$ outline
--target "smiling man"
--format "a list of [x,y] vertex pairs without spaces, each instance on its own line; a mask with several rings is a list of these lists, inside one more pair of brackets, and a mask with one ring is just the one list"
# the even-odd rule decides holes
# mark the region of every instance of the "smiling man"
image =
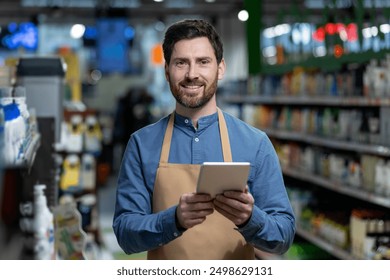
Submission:
[[[184,20],[171,25],[167,30],[164,38],[163,47],[165,62],[165,76],[176,102],[175,111],[155,123],[139,130],[131,135],[124,155],[119,174],[113,227],[119,244],[127,254],[148,251],[148,259],[255,259],[254,248],[273,253],[280,254],[286,252],[292,243],[295,232],[295,220],[286,191],[278,159],[272,144],[265,133],[224,112],[217,107],[216,96],[218,81],[223,78],[226,68],[221,40],[214,27],[204,20]],[[201,164],[206,161],[223,162],[250,162],[251,168],[246,191],[228,191],[218,195],[213,200],[209,195],[196,193],[196,184]]]

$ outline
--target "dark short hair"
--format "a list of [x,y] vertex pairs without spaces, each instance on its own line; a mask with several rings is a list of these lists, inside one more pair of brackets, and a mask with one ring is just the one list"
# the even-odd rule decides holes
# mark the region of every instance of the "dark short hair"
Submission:
[[207,37],[213,48],[218,64],[222,61],[223,55],[223,45],[219,35],[211,24],[204,20],[198,19],[187,19],[175,23],[170,26],[166,31],[163,43],[163,50],[165,62],[169,64],[174,46],[178,41],[186,39],[192,39],[202,37]]

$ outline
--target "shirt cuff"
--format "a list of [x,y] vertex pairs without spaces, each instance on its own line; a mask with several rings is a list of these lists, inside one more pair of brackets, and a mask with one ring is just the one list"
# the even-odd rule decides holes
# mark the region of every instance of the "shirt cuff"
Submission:
[[247,240],[249,240],[259,232],[263,228],[265,219],[264,216],[266,214],[257,207],[255,205],[253,208],[252,214],[248,221],[242,226],[236,228],[244,237]]
[[178,229],[176,225],[176,206],[172,206],[172,207],[167,209],[164,213],[163,218],[164,239],[165,242],[163,243],[167,243],[173,240],[182,235],[182,233],[185,231],[184,227],[183,229]]

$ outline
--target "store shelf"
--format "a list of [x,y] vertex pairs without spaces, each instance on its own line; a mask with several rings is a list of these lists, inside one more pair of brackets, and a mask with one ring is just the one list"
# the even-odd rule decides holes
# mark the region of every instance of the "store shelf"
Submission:
[[369,107],[390,106],[390,98],[370,97],[349,97],[327,96],[272,96],[250,95],[238,95],[234,96],[225,96],[220,97],[221,102],[230,103],[241,105],[243,104],[260,105],[258,104],[267,105],[289,105],[306,106],[308,105],[315,106],[360,107]]
[[296,231],[297,234],[303,238],[324,250],[330,254],[340,259],[347,260],[357,259],[347,251],[342,249],[337,246],[326,241],[321,238],[310,232],[305,230],[298,225]]
[[385,197],[377,195],[366,190],[362,187],[357,188],[338,182],[322,177],[316,174],[312,174],[305,171],[305,172],[291,168],[283,167],[283,174],[287,176],[305,181],[322,187],[351,197],[359,199],[363,201],[369,202],[373,204],[385,207],[390,208],[390,197]]
[[370,154],[381,156],[390,156],[390,147],[379,145],[356,143],[348,141],[329,139],[322,137],[298,132],[294,132],[279,130],[268,128],[261,129],[268,134],[270,137],[274,137],[282,140],[297,141],[307,143],[311,145],[323,146],[324,147],[341,150],[350,151],[361,153],[365,153]]

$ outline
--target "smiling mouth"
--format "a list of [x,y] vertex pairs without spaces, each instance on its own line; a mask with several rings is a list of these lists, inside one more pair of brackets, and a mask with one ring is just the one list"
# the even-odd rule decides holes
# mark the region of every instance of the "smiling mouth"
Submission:
[[181,86],[187,89],[191,89],[190,90],[192,89],[195,90],[200,88],[204,86],[202,85],[183,85]]
[[187,93],[194,94],[199,92],[204,86],[204,84],[198,83],[184,83],[180,85]]

